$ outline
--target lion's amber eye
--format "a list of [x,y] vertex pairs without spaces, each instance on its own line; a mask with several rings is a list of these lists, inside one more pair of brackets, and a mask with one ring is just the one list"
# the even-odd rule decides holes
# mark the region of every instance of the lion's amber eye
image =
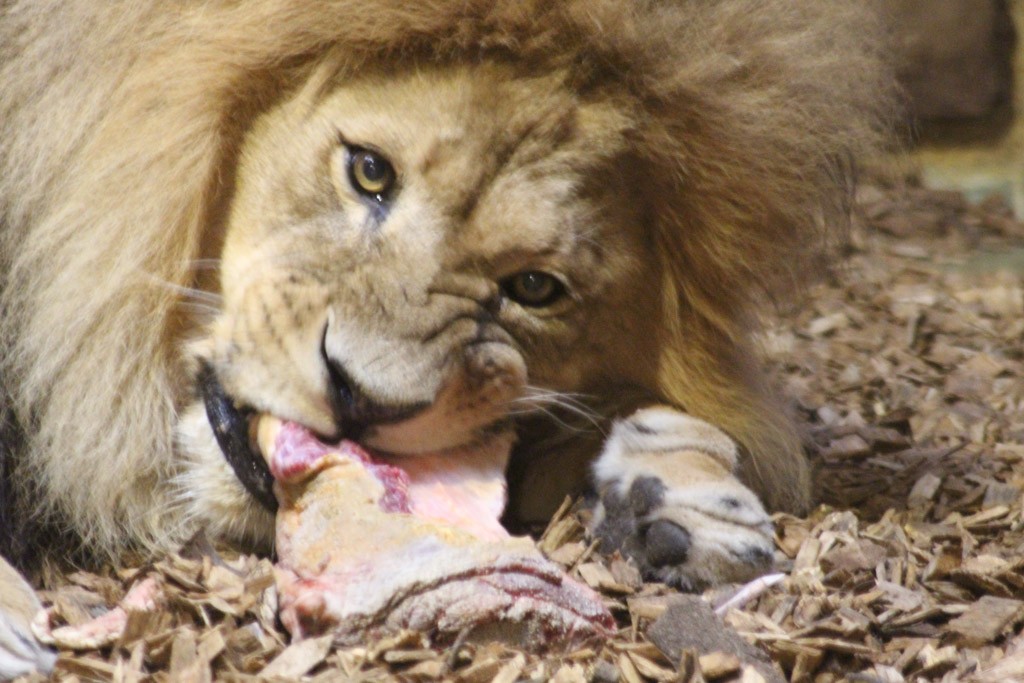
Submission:
[[502,282],[503,291],[508,298],[524,306],[531,307],[542,307],[549,306],[563,296],[566,292],[565,286],[556,278],[550,274],[539,271],[527,271],[508,278]]
[[350,152],[348,162],[348,170],[350,182],[355,190],[378,201],[383,201],[393,187],[395,180],[395,172],[390,162],[381,155],[370,150],[356,149]]

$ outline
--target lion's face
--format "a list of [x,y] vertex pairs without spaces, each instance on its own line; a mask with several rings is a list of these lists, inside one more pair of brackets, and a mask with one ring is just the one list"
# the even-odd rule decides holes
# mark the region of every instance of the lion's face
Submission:
[[[522,77],[499,65],[452,69],[428,68],[403,74],[364,73],[337,86],[310,86],[259,120],[244,146],[224,241],[221,268],[221,308],[199,348],[225,392],[236,404],[303,423],[323,435],[351,437],[382,451],[405,454],[460,448],[503,430],[529,405],[530,388],[560,392],[600,392],[602,387],[654,384],[661,279],[646,231],[641,203],[625,189],[635,185],[624,139],[626,118],[605,101],[583,103],[560,84],[559,76]],[[239,521],[236,508],[246,500],[209,437],[209,427],[197,407],[184,419],[181,438],[202,472],[188,485],[206,517]]]

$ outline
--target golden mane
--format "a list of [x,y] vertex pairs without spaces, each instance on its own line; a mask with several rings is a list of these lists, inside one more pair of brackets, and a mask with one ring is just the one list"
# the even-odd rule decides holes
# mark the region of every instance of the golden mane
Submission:
[[21,486],[15,504],[77,530],[86,545],[117,552],[127,544],[166,545],[173,495],[167,483],[175,474],[173,423],[189,392],[179,346],[188,327],[181,289],[196,283],[195,260],[217,255],[224,207],[230,200],[236,151],[254,116],[312,73],[328,54],[348,70],[365,63],[426,55],[447,60],[494,58],[573,68],[581,97],[610,98],[635,116],[635,158],[645,170],[643,200],[668,273],[665,306],[670,318],[660,394],[725,429],[746,448],[767,454],[760,471],[747,473],[770,506],[801,507],[800,483],[806,479],[790,430],[750,372],[750,334],[765,294],[784,298],[803,275],[820,235],[845,220],[853,160],[877,145],[886,115],[885,72],[876,27],[860,1],[796,2],[789,0],[565,0],[379,0],[375,2],[287,0],[122,3],[116,9],[96,0],[13,0],[0,6],[0,240],[2,263],[0,374],[15,416],[27,435],[8,476]]

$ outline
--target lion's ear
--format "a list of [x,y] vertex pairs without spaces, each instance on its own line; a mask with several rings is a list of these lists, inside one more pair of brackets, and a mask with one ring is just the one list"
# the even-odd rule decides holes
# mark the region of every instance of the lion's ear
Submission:
[[36,672],[48,674],[52,671],[57,654],[40,644],[31,632],[31,622],[42,607],[30,585],[0,556],[0,680],[8,680]]

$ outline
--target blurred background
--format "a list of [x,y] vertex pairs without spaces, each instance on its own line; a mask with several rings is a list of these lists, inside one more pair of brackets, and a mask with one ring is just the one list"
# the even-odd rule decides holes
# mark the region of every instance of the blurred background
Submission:
[[910,133],[910,157],[927,187],[963,190],[969,200],[978,201],[995,196],[1003,198],[1018,217],[1024,216],[1024,53],[1019,36],[1024,29],[1024,0],[884,0],[885,10],[895,41],[900,79],[904,89]]

